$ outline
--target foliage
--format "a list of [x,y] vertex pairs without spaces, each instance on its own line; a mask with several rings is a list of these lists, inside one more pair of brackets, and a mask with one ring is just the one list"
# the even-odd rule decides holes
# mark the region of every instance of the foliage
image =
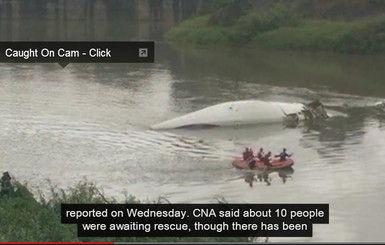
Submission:
[[249,0],[222,0],[218,1],[214,1],[210,17],[210,20],[211,24],[218,24],[224,26],[230,25],[249,10],[251,6],[251,1]]
[[[112,238],[97,238],[77,237],[77,226],[72,224],[61,224],[60,207],[60,203],[116,203],[116,200],[107,197],[93,184],[85,181],[79,183],[77,186],[66,191],[55,187],[51,187],[50,199],[46,198],[41,192],[39,201],[37,200],[25,185],[15,182],[9,195],[0,197],[0,242],[88,242],[92,241],[107,242],[205,242],[246,242],[247,238],[190,238],[174,237],[154,238],[146,237],[140,238],[134,237]],[[133,196],[129,195],[124,203],[139,203],[139,201]],[[152,202],[159,203],[165,203],[165,198],[160,198]]]
[[257,36],[262,33],[279,28],[285,26],[294,26],[298,24],[300,20],[293,10],[284,6],[280,4],[274,5],[274,7],[267,11],[257,11],[253,10],[248,12],[247,14],[239,18],[231,30],[232,35],[229,35],[231,41],[245,42],[250,41],[253,37]]
[[[218,45],[255,45],[267,48],[311,50],[320,50],[347,53],[376,53],[385,51],[385,15],[350,21],[346,20],[336,20],[321,18],[309,18],[298,10],[303,8],[314,9],[319,9],[320,2],[307,0],[305,1],[297,1],[297,5],[290,5],[279,2],[275,4],[270,8],[263,11],[253,8],[246,11],[248,5],[240,6],[238,1],[225,1],[222,7],[218,6],[217,10],[210,14],[185,21],[167,33],[166,40],[177,43],[186,43],[203,46]],[[337,3],[329,0],[329,5],[321,4],[325,8],[332,8]],[[234,14],[230,16],[230,5],[235,9]],[[228,16],[226,24],[219,16]],[[361,3],[354,1],[356,5]]]
[[226,36],[225,29],[222,27],[220,27],[209,25],[210,17],[208,16],[200,17],[186,21],[181,25],[176,27],[171,30],[166,34],[166,38],[171,41],[186,43],[192,43],[200,45],[214,45],[222,42],[227,39]]
[[256,38],[255,42],[260,45],[271,48],[291,49],[326,50],[347,53],[373,53],[385,51],[385,16],[361,22],[357,21],[353,22],[341,22],[322,20],[307,21],[302,25],[295,27],[285,27],[272,31],[266,33]]

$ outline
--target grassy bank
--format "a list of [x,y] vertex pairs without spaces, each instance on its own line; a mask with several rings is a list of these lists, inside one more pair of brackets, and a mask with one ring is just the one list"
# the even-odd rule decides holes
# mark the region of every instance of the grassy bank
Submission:
[[266,48],[297,50],[319,50],[346,53],[358,53],[371,54],[381,52],[385,52],[385,15],[378,15],[350,20],[339,19],[315,18],[304,14],[296,8],[288,6],[276,5],[263,11],[252,8],[247,10],[241,11],[236,17],[232,17],[230,21],[225,22],[221,21],[224,17],[219,17],[215,14],[211,13],[188,20],[170,30],[166,35],[166,40],[173,43],[185,43],[204,46],[221,45],[226,46],[239,45],[256,46]]
[[[133,237],[119,238],[91,238],[77,237],[77,225],[61,224],[60,211],[60,203],[116,203],[116,199],[106,198],[93,184],[87,183],[79,183],[76,187],[66,191],[55,188],[51,188],[51,198],[47,199],[42,196],[36,199],[26,186],[19,183],[14,183],[12,191],[9,194],[0,196],[0,242],[93,242],[97,241],[104,242],[108,241],[119,242],[246,242],[248,238],[166,238],[137,238]],[[140,202],[131,196],[127,198],[126,203],[136,203]]]

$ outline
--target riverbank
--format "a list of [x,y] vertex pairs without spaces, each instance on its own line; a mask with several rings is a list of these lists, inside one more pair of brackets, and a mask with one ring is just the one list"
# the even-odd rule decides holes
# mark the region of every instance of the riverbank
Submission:
[[[67,191],[53,187],[52,186],[49,200],[42,193],[38,199],[31,193],[26,184],[15,182],[12,185],[12,190],[6,194],[0,193],[0,242],[96,242],[94,241],[103,242],[247,242],[247,238],[213,238],[165,237],[159,238],[143,237],[97,238],[77,237],[77,225],[61,224],[60,208],[60,204],[65,203],[77,204],[90,203],[94,204],[97,203],[105,204],[118,203],[112,198],[105,197],[99,189],[94,184],[86,182],[82,182]],[[125,203],[141,203],[134,196],[127,196]],[[162,199],[152,201],[152,203],[160,203]]]
[[362,18],[344,19],[338,19],[317,17],[305,15],[298,8],[287,6],[277,4],[268,9],[262,11],[256,8],[246,9],[230,19],[229,21],[223,22],[224,17],[212,12],[188,20],[173,28],[167,33],[165,37],[167,41],[178,44],[185,43],[202,46],[215,46],[219,45],[228,46],[244,46],[271,49],[325,51],[354,54],[376,54],[385,52],[385,14],[378,14]]

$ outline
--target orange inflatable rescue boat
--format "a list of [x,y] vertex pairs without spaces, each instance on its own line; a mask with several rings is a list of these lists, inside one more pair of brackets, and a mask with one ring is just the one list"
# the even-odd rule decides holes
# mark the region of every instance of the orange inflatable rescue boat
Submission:
[[[256,157],[253,159],[255,160],[255,164],[253,168],[251,169],[266,169],[264,168],[271,169],[281,169],[289,167],[293,165],[294,165],[294,161],[290,158],[288,158],[284,161],[280,161],[280,158],[273,158],[270,162],[270,164],[273,166],[268,166],[268,167],[261,161]],[[240,158],[236,158],[232,163],[233,166],[239,169],[250,169],[250,167],[248,161],[246,161],[239,157]]]

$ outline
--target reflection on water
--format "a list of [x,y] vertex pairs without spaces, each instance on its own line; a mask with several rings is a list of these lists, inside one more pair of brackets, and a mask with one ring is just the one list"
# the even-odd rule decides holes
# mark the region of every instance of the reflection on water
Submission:
[[[285,94],[298,93],[300,89],[305,99],[334,92],[337,97],[345,97],[344,93],[360,95],[371,96],[385,96],[383,85],[385,57],[381,56],[342,55],[318,52],[320,53],[268,51],[243,48],[225,49],[221,48],[208,50],[188,47],[178,47],[182,54],[169,61],[173,63],[173,70],[177,77],[188,77],[196,86],[184,83],[176,83],[175,88],[184,91],[188,86],[190,90],[200,92],[205,95],[210,92],[193,82],[209,78],[208,86],[221,86],[224,82],[227,83],[223,90],[218,90],[219,96],[224,93],[231,98],[238,99],[252,98],[256,96],[269,99],[280,99],[282,92]],[[286,86],[277,88],[271,85]],[[267,89],[270,93],[261,93]]]
[[[336,78],[330,70],[327,75],[333,82],[341,79],[341,84],[331,84],[321,76],[314,87],[312,82],[287,86],[297,75],[277,67],[253,78],[252,74],[259,74],[259,68],[253,73],[234,64],[231,70],[227,65],[227,61],[219,62],[205,68],[205,57],[195,64],[185,58],[183,65],[177,52],[160,45],[156,63],[143,65],[71,64],[63,70],[58,64],[32,65],[8,64],[0,65],[0,154],[0,171],[9,171],[36,190],[48,188],[45,179],[50,178],[53,183],[62,187],[70,186],[85,177],[103,188],[105,192],[118,198],[123,197],[125,191],[142,199],[165,196],[172,202],[215,202],[218,195],[230,202],[271,203],[330,203],[330,225],[315,227],[313,241],[383,241],[383,233],[367,227],[384,225],[385,216],[382,210],[384,199],[383,191],[385,166],[381,161],[384,157],[385,115],[371,106],[381,98],[376,97],[381,91],[370,94],[371,88],[362,92],[368,95],[349,95],[350,88],[343,88],[351,79],[350,75],[343,79],[342,70],[337,69]],[[329,120],[313,124],[301,124],[292,129],[281,124],[232,128],[215,128],[203,130],[189,130],[151,131],[149,126],[164,120],[214,104],[226,101],[249,98],[294,102],[305,102],[319,97],[335,116]],[[284,147],[294,154],[295,165],[290,169],[268,172],[251,172],[232,169],[231,162],[233,158],[240,155],[245,146],[255,149],[261,147],[276,154]],[[354,82],[366,86],[368,81],[377,81],[380,71],[371,75],[365,69],[354,73],[368,75],[367,80],[360,82],[358,77]],[[331,57],[331,63],[344,68],[344,62]],[[305,68],[305,77],[317,76],[319,70],[311,72]],[[315,60],[314,66],[326,63]],[[276,79],[271,84],[267,82],[272,76]],[[323,83],[323,89],[317,89]]]
[[30,41],[40,40],[51,41],[61,40],[64,41],[115,41],[138,40],[162,40],[164,32],[181,21],[193,15],[199,10],[199,6],[204,3],[200,1],[182,0],[177,1],[173,0],[109,0],[60,1],[54,0],[49,1],[43,0],[36,0],[32,2],[20,0],[0,0],[0,39],[4,41],[13,41],[17,40]]
[[243,175],[240,177],[244,179],[244,180],[249,186],[250,187],[254,187],[255,183],[264,183],[269,186],[272,184],[274,177],[279,177],[284,185],[286,183],[288,179],[293,179],[292,175],[294,174],[294,170],[291,166],[286,168],[274,170],[269,169],[263,170],[258,170],[254,171],[250,170],[244,171]]

